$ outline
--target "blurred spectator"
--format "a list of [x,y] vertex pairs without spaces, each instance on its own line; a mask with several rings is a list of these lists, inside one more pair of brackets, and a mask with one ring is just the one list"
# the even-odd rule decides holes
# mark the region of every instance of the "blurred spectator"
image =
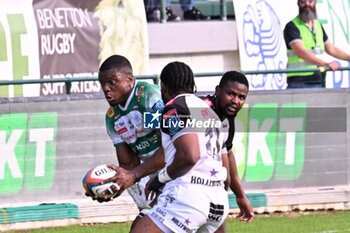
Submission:
[[[211,16],[206,16],[201,13],[198,9],[194,7],[195,1],[196,0],[179,0],[183,14],[183,18],[186,20],[209,20]],[[160,5],[160,1],[158,0],[144,0],[145,8],[148,22],[153,22],[158,21],[160,20],[159,11]],[[171,0],[166,0],[166,20],[169,21],[180,21],[181,17],[176,15],[171,8]]]
[[[287,53],[288,59],[287,68],[315,68],[318,66],[327,66],[334,71],[338,69],[339,67],[338,63],[334,62],[327,62],[322,59],[324,52],[336,58],[344,60],[350,61],[350,54],[343,51],[332,44],[320,22],[317,20],[316,5],[316,0],[298,0],[299,12],[298,16],[287,24],[284,30],[284,36],[287,47]],[[301,72],[297,73],[287,73],[287,88],[311,88],[324,87],[324,79],[320,72]]]

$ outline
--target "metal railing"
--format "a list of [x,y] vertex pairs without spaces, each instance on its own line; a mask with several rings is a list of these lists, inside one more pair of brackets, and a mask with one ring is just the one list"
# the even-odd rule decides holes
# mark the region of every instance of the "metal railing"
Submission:
[[[160,21],[161,23],[165,23],[167,22],[166,17],[166,0],[161,0],[160,3]],[[220,16],[221,20],[226,21],[227,19],[227,11],[226,0],[220,0]]]
[[[30,84],[51,83],[64,82],[66,85],[66,93],[71,94],[70,90],[73,82],[84,81],[98,81],[98,77],[87,77],[85,78],[70,78],[56,79],[42,79],[20,80],[0,80],[0,85],[13,85]],[[294,69],[267,70],[245,71],[239,71],[242,73],[247,75],[251,75],[255,74],[257,75],[262,74],[285,73],[289,73],[312,72],[316,72],[318,71],[322,73],[327,72],[332,70],[328,67],[320,67],[316,68]],[[134,77],[138,80],[153,80],[154,84],[159,84],[159,75],[137,75]],[[209,72],[205,73],[194,73],[195,78],[206,77],[210,77],[221,76],[226,72]],[[350,67],[341,67],[336,71],[350,70]]]

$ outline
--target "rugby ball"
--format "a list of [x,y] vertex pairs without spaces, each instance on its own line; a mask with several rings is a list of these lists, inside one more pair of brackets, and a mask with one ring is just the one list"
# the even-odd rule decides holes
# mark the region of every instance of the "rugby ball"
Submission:
[[105,196],[104,194],[106,190],[108,190],[110,195],[105,195],[108,197],[114,197],[117,193],[116,194],[115,192],[113,196],[113,191],[112,186],[116,186],[115,187],[118,191],[120,188],[117,183],[113,182],[110,182],[105,184],[101,184],[101,182],[116,175],[116,171],[111,168],[107,167],[106,163],[95,167],[89,170],[84,177],[82,183],[83,181],[83,186],[85,190],[89,195],[93,196],[97,196],[101,198]]

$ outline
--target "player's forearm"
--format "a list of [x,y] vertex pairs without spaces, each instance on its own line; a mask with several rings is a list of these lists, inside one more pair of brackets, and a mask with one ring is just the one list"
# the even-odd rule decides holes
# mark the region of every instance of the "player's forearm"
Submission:
[[234,178],[231,177],[231,181],[230,186],[231,189],[235,195],[235,196],[239,198],[240,197],[245,197],[245,193],[240,181],[239,178],[236,177]]
[[223,153],[221,154],[223,166],[226,168],[227,172],[227,177],[225,183],[225,189],[227,190],[231,182],[230,170],[229,163],[229,157],[228,153]]
[[133,169],[132,171],[134,174],[137,180],[141,179],[141,178],[154,173],[164,167],[165,163],[165,158],[164,151],[163,147],[160,147],[150,158],[142,163],[138,166]]
[[236,162],[235,157],[231,149],[228,154],[230,171],[230,176],[231,180],[230,185],[231,190],[233,191],[237,198],[238,197],[244,197],[245,195],[243,187],[242,187],[238,172]]
[[131,170],[135,168],[140,164],[132,161],[131,161],[127,163],[123,163],[119,162],[119,167],[123,168],[127,170]]

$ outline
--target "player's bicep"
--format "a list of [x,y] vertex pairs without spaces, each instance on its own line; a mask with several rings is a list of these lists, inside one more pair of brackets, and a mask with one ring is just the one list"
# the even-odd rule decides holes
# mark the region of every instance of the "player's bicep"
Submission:
[[200,153],[198,137],[197,134],[191,133],[187,133],[189,134],[183,134],[175,139],[173,143],[174,143],[174,147],[176,148],[176,155],[178,156],[176,159],[187,161],[190,164],[194,164],[198,161],[200,157]]

